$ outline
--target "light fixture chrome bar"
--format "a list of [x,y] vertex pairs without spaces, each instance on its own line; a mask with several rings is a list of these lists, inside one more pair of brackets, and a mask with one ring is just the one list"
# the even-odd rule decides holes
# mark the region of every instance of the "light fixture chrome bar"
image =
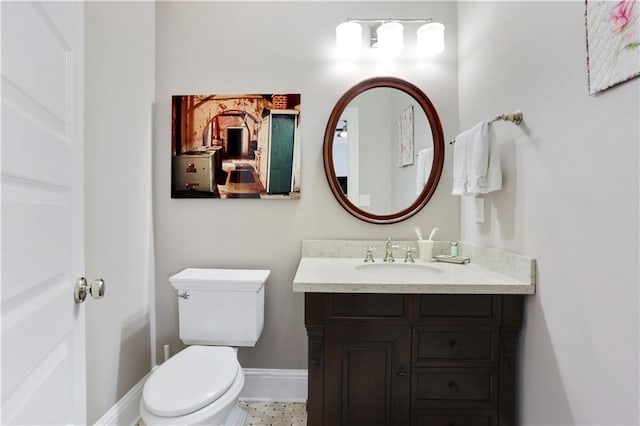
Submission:
[[394,22],[417,23],[426,23],[433,22],[432,18],[419,19],[397,18],[386,18],[382,19],[378,18],[347,18],[345,22],[369,23],[377,23]]

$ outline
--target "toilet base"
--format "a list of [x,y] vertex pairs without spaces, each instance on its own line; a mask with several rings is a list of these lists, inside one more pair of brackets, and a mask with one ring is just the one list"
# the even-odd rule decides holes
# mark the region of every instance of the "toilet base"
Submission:
[[224,426],[243,426],[245,422],[247,416],[247,412],[238,406],[236,405],[228,416],[225,422]]
[[[224,421],[215,426],[244,426],[245,422],[248,415],[246,411],[238,406],[235,406]],[[142,422],[144,420],[141,418]]]

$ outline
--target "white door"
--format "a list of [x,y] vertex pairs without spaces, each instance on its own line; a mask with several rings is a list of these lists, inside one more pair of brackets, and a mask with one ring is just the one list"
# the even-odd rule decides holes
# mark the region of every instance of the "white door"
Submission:
[[73,288],[75,280],[83,272],[83,53],[84,23],[82,2],[1,2],[2,75],[2,149],[1,153],[2,205],[1,341],[2,345],[2,424],[82,424],[86,423],[85,388],[84,305],[74,303]]

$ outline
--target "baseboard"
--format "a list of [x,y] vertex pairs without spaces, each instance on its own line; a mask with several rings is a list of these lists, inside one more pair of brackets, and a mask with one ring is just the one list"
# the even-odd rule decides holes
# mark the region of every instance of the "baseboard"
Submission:
[[140,413],[139,406],[142,395],[144,384],[151,373],[151,371],[136,384],[112,407],[94,424],[98,426],[117,426],[126,425],[135,426],[140,419]]
[[267,369],[245,368],[245,384],[240,396],[240,401],[265,401],[288,402],[306,402],[307,396],[307,370],[287,369]]
[[[281,369],[267,369],[245,368],[245,384],[240,395],[240,401],[264,401],[287,402],[306,402],[307,396],[307,370]],[[145,381],[151,373],[151,371],[135,385],[110,409],[94,424],[98,426],[115,426],[126,425],[135,426],[140,419],[139,406]]]

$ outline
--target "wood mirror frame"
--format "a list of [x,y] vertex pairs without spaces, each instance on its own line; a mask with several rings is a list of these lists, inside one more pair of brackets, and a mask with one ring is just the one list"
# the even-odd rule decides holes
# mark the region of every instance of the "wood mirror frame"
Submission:
[[[403,221],[414,215],[424,207],[430,199],[435,191],[442,173],[445,147],[442,126],[435,108],[424,92],[414,85],[404,80],[392,77],[375,77],[363,81],[352,87],[338,100],[331,113],[325,130],[323,148],[323,158],[325,173],[332,192],[339,203],[347,212],[361,220],[372,223],[381,224],[388,224]],[[335,131],[339,120],[345,109],[355,97],[365,91],[374,88],[390,88],[397,89],[411,96],[422,108],[428,120],[432,133],[434,155],[430,174],[422,191],[411,205],[402,210],[388,214],[375,214],[364,210],[353,204],[344,193],[338,181],[334,168],[333,147]]]

